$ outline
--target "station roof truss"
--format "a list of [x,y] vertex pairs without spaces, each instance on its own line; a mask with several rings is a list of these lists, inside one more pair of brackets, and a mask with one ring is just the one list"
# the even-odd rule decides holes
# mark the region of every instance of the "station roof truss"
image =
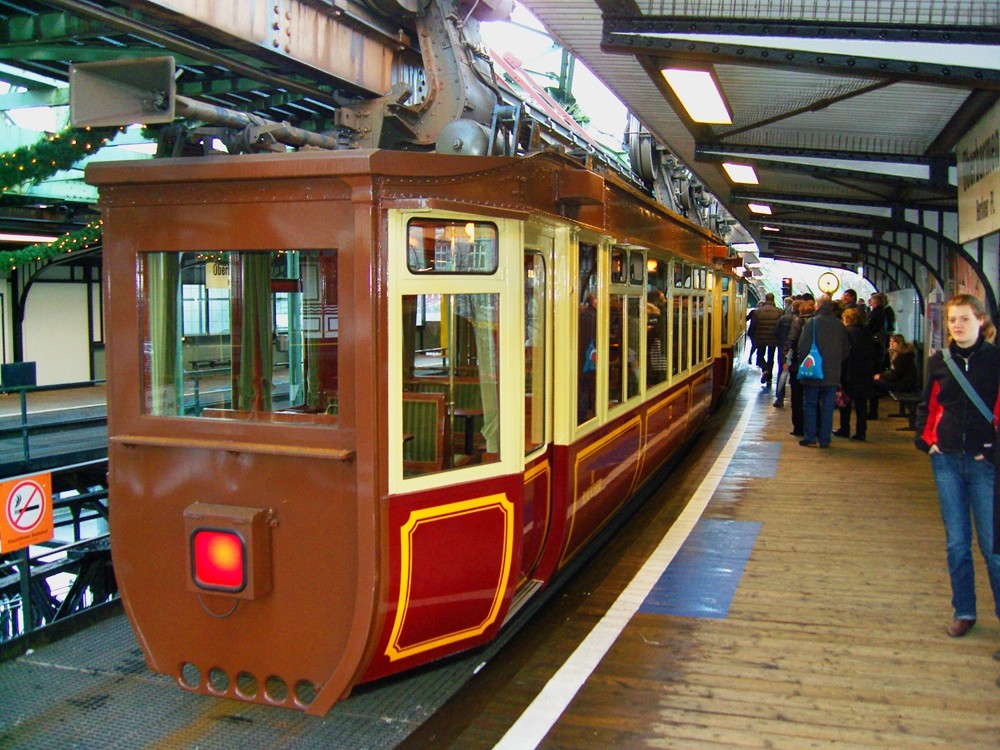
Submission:
[[[860,265],[879,289],[910,287],[908,263],[898,257],[911,252],[919,264],[936,264],[930,245],[962,253],[983,274],[979,250],[961,251],[952,226],[957,209],[956,142],[1000,97],[1000,2],[978,0],[830,0],[819,3],[763,3],[756,0],[527,0],[523,1],[557,39],[611,88],[646,128],[710,190],[757,241],[763,256],[857,270]],[[691,119],[660,71],[669,67],[710,70],[732,115],[730,124],[703,124]],[[758,184],[733,184],[722,168],[725,161],[754,167]],[[770,206],[770,216],[750,212],[750,202]]]

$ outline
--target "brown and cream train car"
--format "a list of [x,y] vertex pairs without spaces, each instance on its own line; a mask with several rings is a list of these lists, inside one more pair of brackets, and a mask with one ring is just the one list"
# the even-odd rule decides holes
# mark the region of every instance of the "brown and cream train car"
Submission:
[[86,177],[100,188],[103,215],[108,368],[112,553],[127,613],[150,666],[192,691],[323,713],[355,686],[489,641],[522,602],[549,583],[704,422],[741,346],[745,312],[742,283],[718,269],[727,249],[717,238],[616,180],[556,154],[503,158],[358,150],[198,158],[92,165]]

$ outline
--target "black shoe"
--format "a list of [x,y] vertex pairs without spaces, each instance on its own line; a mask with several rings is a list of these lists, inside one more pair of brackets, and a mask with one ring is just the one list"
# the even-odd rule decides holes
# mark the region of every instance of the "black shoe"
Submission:
[[800,431],[796,431],[794,430],[790,432],[790,435],[794,436],[803,437],[804,433]]
[[784,405],[782,400],[776,400],[773,402],[773,406],[777,408],[783,408],[783,404]]
[[832,433],[835,436],[839,437],[846,438],[850,437],[850,433],[849,429],[844,429],[842,428],[837,430]]
[[877,413],[871,414],[873,413],[869,413],[868,415],[867,413],[867,419],[870,420],[878,420],[878,417],[879,418]]
[[856,434],[852,436],[851,437],[852,440],[861,441],[866,441],[866,435]]
[[799,441],[799,445],[805,447],[816,447],[818,443],[814,442],[812,442],[804,439]]

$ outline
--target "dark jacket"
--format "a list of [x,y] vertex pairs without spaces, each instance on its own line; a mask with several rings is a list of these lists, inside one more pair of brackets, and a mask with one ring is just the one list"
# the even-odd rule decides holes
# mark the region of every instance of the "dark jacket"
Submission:
[[836,386],[840,384],[843,362],[847,358],[850,346],[847,332],[841,321],[828,309],[817,311],[816,315],[804,324],[797,345],[798,362],[802,362],[812,346],[814,335],[823,361],[823,379],[803,379],[803,385],[818,386]]
[[[964,452],[974,456],[985,454],[992,457],[995,434],[994,424],[986,419],[969,399],[945,363],[942,352],[938,351],[928,359],[927,377],[922,400],[917,409],[915,446],[926,453],[934,444],[944,453]],[[953,342],[948,346],[953,358],[973,388],[996,415],[1000,412],[1000,349],[981,338],[970,349],[961,349]]]
[[906,351],[898,351],[892,359],[889,368],[880,374],[880,382],[889,390],[900,393],[912,392],[920,389],[918,371],[916,363],[916,349],[910,349]]
[[848,335],[850,350],[847,358],[844,362],[841,380],[844,392],[856,399],[866,399],[876,395],[874,380],[881,358],[881,350],[861,324],[856,324],[845,327]]
[[754,336],[757,346],[776,346],[778,342],[776,332],[778,322],[783,313],[772,303],[765,301],[753,312]]
[[786,351],[787,340],[793,323],[798,317],[795,313],[790,311],[783,314],[779,320],[776,329],[776,335],[778,348],[783,352]]
[[810,313],[803,315],[795,315],[790,325],[783,349],[785,363],[789,364],[792,374],[794,375],[799,361],[797,349],[802,330],[805,324],[814,317],[814,313]]

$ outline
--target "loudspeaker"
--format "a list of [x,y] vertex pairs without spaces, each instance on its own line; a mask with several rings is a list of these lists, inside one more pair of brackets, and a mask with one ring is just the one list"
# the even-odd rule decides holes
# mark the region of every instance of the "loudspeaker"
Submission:
[[173,57],[158,57],[133,60],[118,60],[70,65],[70,118],[73,127],[94,126],[121,126],[136,123],[149,124],[170,122],[174,119],[176,98],[174,76],[175,62]]

